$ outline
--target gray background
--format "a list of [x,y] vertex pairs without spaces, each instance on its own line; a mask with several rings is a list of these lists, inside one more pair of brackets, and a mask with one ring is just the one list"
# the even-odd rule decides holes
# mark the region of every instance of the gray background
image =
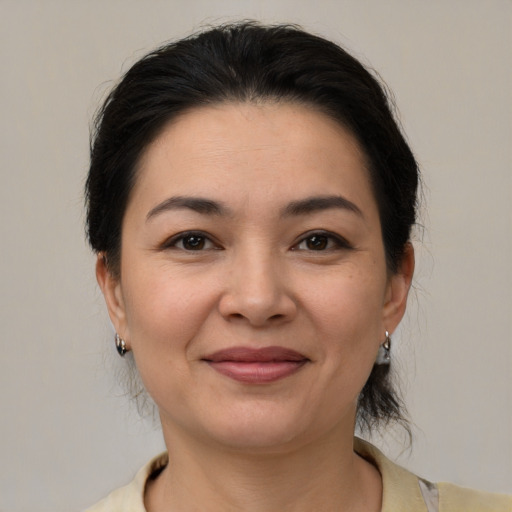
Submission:
[[428,212],[422,216],[426,231],[417,235],[418,269],[409,312],[395,341],[405,394],[415,426],[413,451],[403,451],[401,435],[394,431],[375,441],[404,465],[433,480],[445,480],[490,490],[512,492],[512,99],[512,3],[508,0],[332,0],[117,1],[113,0],[0,0],[0,228],[1,232],[0,299],[0,511],[30,512],[79,510],[131,478],[140,465],[164,446],[152,423],[139,418],[114,377],[122,362],[114,353],[110,327],[93,274],[94,258],[84,243],[82,189],[87,166],[89,120],[109,87],[131,63],[162,41],[186,35],[203,24],[242,18],[297,22],[348,47],[356,56],[377,69],[394,91],[405,130],[423,168]]

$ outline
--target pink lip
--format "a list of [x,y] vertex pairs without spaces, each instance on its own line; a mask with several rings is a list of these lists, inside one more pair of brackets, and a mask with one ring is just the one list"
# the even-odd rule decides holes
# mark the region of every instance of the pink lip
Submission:
[[235,347],[218,351],[203,358],[213,369],[222,374],[235,380],[246,383],[261,384],[273,382],[293,374],[301,368],[309,359],[305,356],[293,350],[281,347],[274,346],[258,349],[243,347]]

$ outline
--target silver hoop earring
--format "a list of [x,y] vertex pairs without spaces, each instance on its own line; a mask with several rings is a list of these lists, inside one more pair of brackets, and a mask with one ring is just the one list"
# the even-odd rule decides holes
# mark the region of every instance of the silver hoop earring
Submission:
[[390,355],[391,343],[391,339],[388,331],[385,331],[385,342],[380,345],[377,356],[376,364],[381,365],[389,365],[391,360]]
[[115,343],[117,351],[122,358],[126,353],[128,351],[125,340],[123,339],[116,333],[115,336]]

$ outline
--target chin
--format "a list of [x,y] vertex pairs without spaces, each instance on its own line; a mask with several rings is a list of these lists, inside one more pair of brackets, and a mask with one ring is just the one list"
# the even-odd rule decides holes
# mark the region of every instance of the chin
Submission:
[[219,433],[216,437],[217,442],[230,449],[239,452],[244,452],[250,454],[268,454],[281,453],[292,449],[295,445],[300,444],[300,439],[302,436],[298,435],[294,432],[268,428],[264,429],[242,429],[234,431]]
[[281,452],[306,442],[308,438],[312,436],[312,432],[318,429],[318,425],[308,425],[303,415],[294,414],[281,406],[277,411],[275,407],[260,407],[242,411],[230,411],[230,414],[222,415],[215,421],[212,417],[207,427],[207,435],[211,440],[237,451],[265,453],[272,453]]

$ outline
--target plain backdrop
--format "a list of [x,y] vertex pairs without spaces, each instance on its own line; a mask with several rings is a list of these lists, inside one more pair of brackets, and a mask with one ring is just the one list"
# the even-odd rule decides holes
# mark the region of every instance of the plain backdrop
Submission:
[[512,4],[511,0],[151,0],[0,0],[0,286],[0,510],[6,512],[65,512],[84,509],[118,485],[125,484],[148,458],[163,449],[160,433],[151,421],[140,419],[114,376],[123,361],[115,354],[111,330],[94,277],[94,258],[84,242],[82,189],[88,165],[88,128],[92,115],[111,86],[133,62],[162,41],[183,36],[205,24],[242,18],[294,22],[340,43],[381,74],[395,94],[402,123],[423,170],[426,211],[417,238],[418,268],[409,313],[394,341],[405,397],[414,423],[413,449],[404,451],[401,436],[393,431],[374,441],[404,465],[425,477],[496,491],[512,492]]

